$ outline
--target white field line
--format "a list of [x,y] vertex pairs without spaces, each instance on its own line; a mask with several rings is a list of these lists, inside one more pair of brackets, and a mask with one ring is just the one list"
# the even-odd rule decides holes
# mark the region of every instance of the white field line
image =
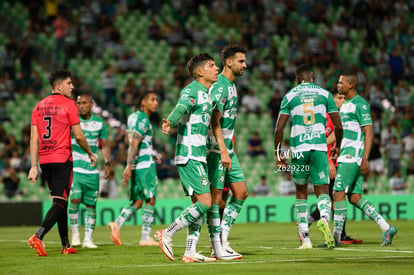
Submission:
[[[400,250],[378,249],[371,249],[349,248],[342,248],[338,247],[340,248],[336,248],[333,250],[346,251],[371,252],[390,253],[404,253],[413,254],[414,250]],[[270,250],[274,249],[285,250],[297,250],[297,248],[276,247],[258,246],[245,246],[245,248],[254,249],[259,249]],[[0,239],[0,242],[8,242],[23,243],[27,243],[27,240],[12,240]],[[110,242],[94,242],[98,245],[111,245],[114,243]],[[60,244],[60,242],[56,241],[44,241],[45,244]],[[123,246],[134,246],[138,244],[138,240],[136,243],[123,243]],[[199,248],[210,248],[210,246],[203,245],[202,247],[200,244]],[[185,247],[185,245],[175,245],[174,243],[174,247]],[[318,250],[320,248],[314,248]],[[323,248],[320,249],[323,250]]]

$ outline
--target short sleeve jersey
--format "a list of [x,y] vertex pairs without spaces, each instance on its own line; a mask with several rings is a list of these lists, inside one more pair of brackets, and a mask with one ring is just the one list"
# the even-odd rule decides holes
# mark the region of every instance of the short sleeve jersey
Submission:
[[137,111],[128,117],[127,129],[129,133],[130,145],[132,140],[132,136],[134,132],[138,133],[142,138],[142,140],[139,146],[139,150],[138,155],[134,157],[133,169],[145,169],[150,167],[154,163],[153,158],[153,150],[152,143],[153,131],[151,123],[149,117],[146,113],[141,111]]
[[[105,123],[103,119],[92,114],[86,121],[80,117],[80,125],[92,152],[97,155],[98,148],[100,140],[107,140],[107,129]],[[73,163],[73,171],[78,173],[89,174],[98,174],[99,172],[97,166],[92,166],[88,155],[80,146],[76,141],[72,132]]]
[[[221,128],[223,137],[228,153],[233,153],[233,145],[232,141],[234,134],[236,121],[238,110],[238,105],[237,90],[235,84],[231,81],[224,75],[220,74],[217,81],[213,85],[209,92],[211,100],[213,105],[213,109],[218,109],[222,114],[220,121]],[[217,143],[210,130],[209,134],[208,145],[209,149],[216,153],[220,153]]]
[[325,128],[327,119],[326,117],[327,113],[338,112],[335,102],[331,93],[317,85],[312,83],[303,83],[292,89],[285,95],[282,101],[280,112],[280,114],[285,114],[291,117],[292,127],[291,125],[290,142],[292,153],[308,151],[314,150],[319,151],[327,151]]
[[69,160],[72,161],[71,130],[71,126],[80,122],[78,115],[78,108],[73,100],[59,94],[52,94],[41,100],[32,111],[31,125],[35,125],[37,127],[39,140],[39,150],[38,152],[40,164],[51,163],[63,163]]
[[367,125],[372,125],[372,121],[371,117],[369,104],[361,96],[357,95],[342,104],[340,111],[340,115],[344,130],[338,162],[344,162],[351,163],[355,162],[359,165],[361,165],[364,148],[364,143],[365,135],[361,128]]
[[180,92],[180,96],[176,106],[181,105],[185,107],[186,111],[178,123],[178,129],[175,160],[177,164],[186,164],[190,159],[206,163],[206,139],[210,124],[212,108],[212,103],[208,91],[208,89],[197,81],[193,81]]

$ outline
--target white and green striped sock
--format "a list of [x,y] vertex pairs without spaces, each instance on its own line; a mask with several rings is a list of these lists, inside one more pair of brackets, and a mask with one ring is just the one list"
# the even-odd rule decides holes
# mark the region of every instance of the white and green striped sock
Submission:
[[149,240],[152,227],[154,220],[154,213],[155,209],[154,206],[146,205],[142,208],[142,223],[141,236],[141,240]]

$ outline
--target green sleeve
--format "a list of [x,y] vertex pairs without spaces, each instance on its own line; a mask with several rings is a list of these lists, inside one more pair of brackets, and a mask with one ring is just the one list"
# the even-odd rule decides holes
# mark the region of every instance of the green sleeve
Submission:
[[169,122],[170,120],[171,126],[177,125],[176,124],[182,116],[186,113],[187,109],[184,105],[181,104],[177,104],[177,105],[170,114],[167,119]]

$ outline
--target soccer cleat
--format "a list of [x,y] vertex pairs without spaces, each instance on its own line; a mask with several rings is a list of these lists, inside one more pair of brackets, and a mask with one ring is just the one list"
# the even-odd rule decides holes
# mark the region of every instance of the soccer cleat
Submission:
[[160,230],[156,232],[155,237],[157,239],[158,239],[161,249],[162,253],[164,253],[167,258],[172,261],[174,260],[174,255],[172,247],[172,240],[170,237],[166,236],[164,230]]
[[28,241],[29,246],[35,250],[37,256],[48,256],[44,248],[44,244],[43,244],[42,240],[38,239],[36,235],[33,235]]
[[304,238],[301,246],[298,247],[298,249],[303,250],[308,249],[312,249],[312,244],[309,238]]
[[72,246],[80,246],[81,244],[79,233],[72,233],[72,240],[71,242]]
[[222,243],[223,253],[224,254],[231,255],[237,259],[241,259],[242,257],[243,256],[239,253],[235,251],[230,247],[230,243],[226,241]]
[[74,247],[70,246],[72,247],[67,248],[69,247],[62,247],[61,252],[61,254],[66,254],[64,255],[72,254],[76,254],[77,252],[77,251]]
[[120,238],[120,232],[116,223],[115,222],[111,222],[107,225],[110,232],[111,239],[114,244],[120,246],[122,245]]
[[349,236],[345,236],[345,237],[341,239],[341,243],[344,244],[360,244],[364,242],[361,240],[354,239]]
[[94,243],[92,239],[85,239],[83,242],[82,247],[84,248],[95,249],[99,247]]
[[230,254],[223,250],[221,253],[216,253],[215,249],[212,248],[211,251],[211,258],[216,258],[218,260],[234,260],[241,259],[242,257],[242,255],[238,254]]
[[[325,242],[323,243],[318,244],[314,247],[319,248],[328,248],[327,244]],[[339,243],[336,243],[335,246],[337,247],[339,247],[343,244]]]
[[398,230],[393,226],[390,226],[389,229],[384,232],[382,236],[383,240],[383,244],[382,242],[381,246],[387,246],[392,244],[392,241]]
[[147,239],[149,240],[140,240],[139,245],[142,246],[159,246],[160,244],[160,243],[156,241],[152,238]]
[[323,219],[320,219],[317,224],[318,228],[321,232],[323,236],[328,249],[334,249],[335,247],[335,243],[334,238],[329,228],[329,225],[327,221]]
[[216,260],[216,258],[211,257],[207,257],[199,253],[195,252],[186,251],[182,259],[183,262],[215,262]]

